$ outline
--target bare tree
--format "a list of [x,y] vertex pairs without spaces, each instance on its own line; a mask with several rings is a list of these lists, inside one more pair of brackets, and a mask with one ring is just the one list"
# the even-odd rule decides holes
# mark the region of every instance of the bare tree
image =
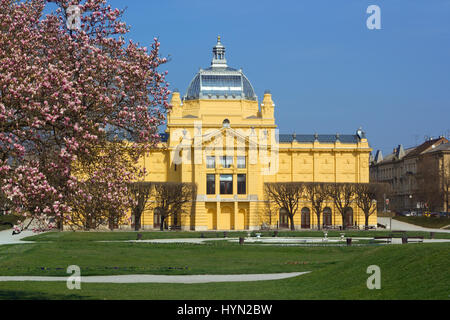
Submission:
[[142,215],[146,208],[149,199],[152,193],[153,183],[151,182],[137,182],[130,185],[130,190],[134,203],[132,207],[132,214],[134,218],[134,225],[135,231],[141,230],[141,219]]
[[331,198],[335,206],[341,215],[342,219],[342,229],[346,230],[347,222],[347,210],[350,206],[350,205],[354,198],[355,192],[354,183],[334,183],[329,185],[328,192],[329,197]]
[[177,216],[187,212],[195,200],[196,194],[196,185],[192,183],[163,182],[162,182],[156,182],[153,189],[155,210],[158,210],[161,218],[161,223],[160,230],[164,231],[164,223],[168,218]]
[[275,203],[280,209],[282,208],[286,210],[288,214],[290,222],[290,226],[291,230],[295,230],[294,222],[293,218],[298,210],[300,200],[301,201],[304,189],[304,184],[296,182],[281,182],[279,183],[265,183],[265,189],[266,199]]
[[320,218],[323,210],[323,206],[325,202],[329,196],[329,184],[325,183],[305,183],[304,185],[305,193],[305,197],[311,204],[313,210],[317,217],[317,226],[319,231],[321,228],[321,220]]
[[377,201],[381,201],[379,200],[382,199],[386,189],[386,185],[379,183],[359,183],[354,185],[355,195],[355,202],[358,207],[364,212],[365,218],[365,229],[368,230],[368,222],[371,215],[377,211]]
[[274,219],[277,215],[277,211],[273,202],[271,201],[265,201],[264,208],[261,212],[260,217],[262,218],[263,224],[267,222],[270,229],[272,227],[275,221],[274,220]]

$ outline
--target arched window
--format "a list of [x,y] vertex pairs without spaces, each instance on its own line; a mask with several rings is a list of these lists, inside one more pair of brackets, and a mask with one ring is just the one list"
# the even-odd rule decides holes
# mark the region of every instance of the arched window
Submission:
[[350,227],[353,226],[353,209],[351,207],[347,207],[344,212],[345,212],[345,223],[346,227]]
[[230,121],[227,119],[226,118],[223,122],[223,127],[226,128],[230,128]]
[[306,207],[304,207],[301,211],[301,228],[304,229],[310,229],[310,209]]
[[332,224],[332,211],[330,207],[325,207],[323,211],[323,225],[326,226],[331,226]]

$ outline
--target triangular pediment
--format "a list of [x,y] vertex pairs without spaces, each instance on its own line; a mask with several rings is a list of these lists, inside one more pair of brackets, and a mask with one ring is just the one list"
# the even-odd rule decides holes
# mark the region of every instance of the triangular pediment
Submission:
[[230,128],[220,128],[222,129],[217,129],[207,132],[200,136],[196,136],[194,139],[194,146],[205,146],[210,144],[216,141],[220,141],[225,142],[227,138],[236,138],[240,143],[244,143],[246,147],[247,146],[258,146],[257,140],[258,142],[257,136],[254,130],[244,132]]

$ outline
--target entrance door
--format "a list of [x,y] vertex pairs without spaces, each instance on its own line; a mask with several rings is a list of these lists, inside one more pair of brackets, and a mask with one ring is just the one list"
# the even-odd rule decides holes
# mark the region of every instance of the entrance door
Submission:
[[310,209],[305,207],[301,211],[301,228],[304,229],[310,229]]

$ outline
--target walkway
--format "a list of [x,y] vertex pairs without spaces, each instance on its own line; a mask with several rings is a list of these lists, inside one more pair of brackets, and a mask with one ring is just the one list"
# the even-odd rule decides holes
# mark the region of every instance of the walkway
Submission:
[[[443,233],[450,233],[450,230],[438,229],[434,228],[426,228],[419,226],[407,223],[392,219],[392,229],[390,226],[391,218],[387,217],[378,217],[378,223],[385,225],[387,230],[410,231],[436,232]],[[383,229],[378,229],[381,230],[385,230]]]
[[[84,283],[179,283],[184,284],[203,283],[226,282],[243,282],[256,281],[277,280],[291,278],[310,273],[308,272],[296,272],[292,273],[259,274],[224,275],[177,275],[173,276],[163,275],[128,275],[106,276],[91,276],[81,277],[81,282]],[[13,276],[9,277],[0,277],[0,282],[21,282],[25,281],[42,282],[66,282],[69,277],[49,277],[27,276]]]
[[9,228],[9,230],[0,231],[0,245],[19,244],[35,243],[36,242],[25,241],[21,241],[21,239],[31,236],[36,235],[36,234],[31,231],[24,231],[17,235],[12,235],[13,230]]

